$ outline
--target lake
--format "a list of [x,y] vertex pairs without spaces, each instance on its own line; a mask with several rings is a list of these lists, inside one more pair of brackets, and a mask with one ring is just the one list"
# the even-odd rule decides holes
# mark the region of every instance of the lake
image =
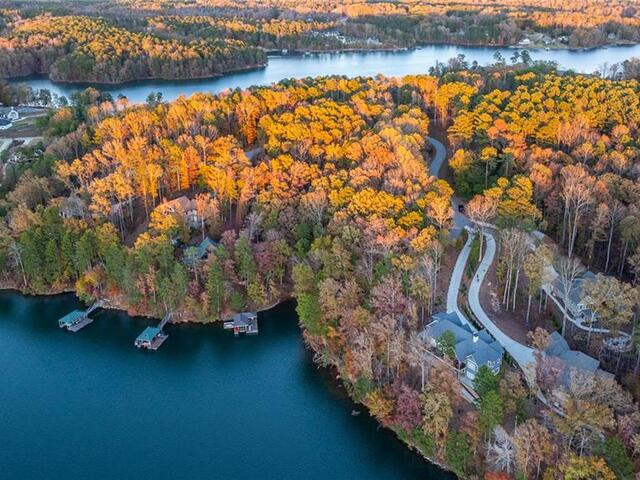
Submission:
[[377,423],[364,412],[359,416],[350,415],[355,406],[326,370],[317,370],[303,345],[292,302],[260,315],[260,335],[236,338],[220,326],[167,326],[169,338],[157,352],[138,351],[132,344],[136,336],[155,321],[106,310],[96,314],[96,320],[75,335],[57,328],[57,319],[80,305],[71,295],[42,298],[25,297],[11,292],[0,292],[0,362],[3,371],[0,386],[0,477],[10,479],[176,479],[180,478],[233,480],[238,479],[453,479],[408,450],[389,431],[377,428]]
[[[10,292],[0,292],[0,359],[3,379],[0,383],[0,475],[4,478],[37,479],[114,479],[133,478],[166,479],[347,479],[447,479],[451,477],[407,450],[390,432],[383,430],[364,412],[359,416],[350,416],[355,406],[325,370],[317,370],[304,347],[292,303],[284,304],[260,316],[260,336],[235,338],[219,326],[168,326],[169,340],[155,353],[136,351],[132,341],[152,321],[114,312],[99,312],[94,323],[75,335],[57,329],[57,319],[79,305],[72,295],[43,298],[26,297]],[[460,54],[483,65],[490,64],[497,49],[508,59],[514,50],[450,46],[432,46],[410,51],[271,57],[266,68],[207,80],[172,82],[153,81],[103,88],[114,95],[123,94],[136,103],[144,100],[150,91],[161,91],[166,100],[200,91],[218,92],[225,89],[269,84],[286,78],[325,75],[398,75],[426,73],[430,66]],[[590,74],[606,62],[611,64],[640,54],[640,45],[580,51],[559,50],[530,52],[533,59],[557,61],[560,67]],[[82,87],[78,85],[55,84],[41,77],[22,80],[34,88],[50,88],[54,93],[68,95]]]
[[[228,88],[244,88],[254,85],[267,85],[287,78],[326,75],[371,76],[381,73],[390,76],[424,73],[438,61],[444,62],[462,53],[470,63],[475,60],[481,65],[486,65],[494,62],[493,55],[499,50],[508,62],[515,49],[506,48],[433,45],[413,50],[394,52],[383,52],[320,54],[301,56],[280,56],[270,57],[266,68],[227,75],[211,79],[188,81],[146,81],[114,86],[97,87],[116,96],[120,94],[127,96],[131,102],[143,102],[151,91],[161,91],[165,100],[171,100],[181,95],[187,96],[200,91],[218,92]],[[535,60],[556,61],[561,69],[569,69],[584,73],[593,73],[603,64],[619,63],[633,56],[640,57],[640,45],[627,46],[616,46],[586,50],[531,50],[530,55]],[[54,93],[67,96],[89,85],[64,84],[54,83],[45,78],[28,78],[24,80],[13,80],[12,83],[25,83],[34,88],[48,88]]]

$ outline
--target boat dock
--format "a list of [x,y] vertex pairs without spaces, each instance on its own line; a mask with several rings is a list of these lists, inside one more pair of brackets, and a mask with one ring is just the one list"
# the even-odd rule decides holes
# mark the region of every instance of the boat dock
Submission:
[[98,301],[92,305],[88,310],[75,310],[60,318],[58,321],[60,328],[66,328],[67,330],[75,333],[87,325],[93,322],[93,318],[89,317],[93,311],[102,306],[102,301]]
[[224,329],[232,329],[236,336],[241,333],[252,334],[259,334],[258,319],[256,312],[242,312],[234,315],[233,319],[225,322],[224,325]]
[[166,314],[157,327],[148,327],[135,339],[134,345],[138,348],[142,348],[155,351],[161,346],[168,337],[168,336],[163,330],[164,326],[171,320],[173,314],[171,312]]

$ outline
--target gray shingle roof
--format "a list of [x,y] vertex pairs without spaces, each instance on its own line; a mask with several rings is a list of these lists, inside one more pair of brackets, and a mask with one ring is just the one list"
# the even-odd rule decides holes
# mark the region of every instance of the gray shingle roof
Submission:
[[456,356],[459,361],[465,361],[470,357],[480,366],[492,362],[498,362],[504,354],[504,350],[500,344],[492,338],[490,334],[485,330],[474,332],[466,323],[462,322],[457,313],[454,312],[448,313],[441,312],[433,315],[434,320],[428,327],[429,334],[436,339],[443,335],[446,331],[450,331],[454,336],[456,341],[455,348]]
[[[571,302],[576,305],[580,303],[584,296],[582,292],[582,289],[585,282],[589,282],[594,280],[596,276],[593,272],[587,271],[577,278],[574,281],[570,289],[568,297]],[[562,282],[560,277],[557,277],[555,281],[555,289],[560,295],[564,295],[564,290]]]

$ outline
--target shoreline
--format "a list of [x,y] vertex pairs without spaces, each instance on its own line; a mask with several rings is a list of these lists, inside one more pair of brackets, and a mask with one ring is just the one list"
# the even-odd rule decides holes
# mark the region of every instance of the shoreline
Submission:
[[412,52],[431,47],[445,47],[479,49],[499,49],[522,50],[536,52],[547,51],[588,52],[602,49],[632,47],[640,45],[640,43],[621,41],[590,46],[574,47],[559,44],[545,45],[534,44],[530,45],[487,43],[432,41],[411,46],[401,47],[375,47],[369,48],[361,47],[334,49],[263,49],[268,58],[264,63],[231,69],[223,72],[196,76],[171,78],[150,76],[121,81],[79,80],[68,80],[52,79],[49,72],[35,72],[25,75],[0,77],[2,81],[17,83],[36,78],[44,79],[55,85],[85,87],[126,87],[141,82],[153,82],[170,84],[176,82],[191,82],[195,83],[208,80],[213,80],[239,73],[263,70],[269,67],[269,58],[305,57],[326,54],[328,55],[390,53]]
[[17,83],[35,78],[42,78],[47,80],[54,84],[70,86],[86,86],[87,88],[93,86],[103,86],[108,87],[132,85],[141,82],[164,82],[168,83],[179,82],[194,82],[217,79],[232,74],[252,71],[256,71],[264,69],[268,66],[268,62],[265,63],[232,69],[224,72],[204,75],[200,76],[168,78],[151,76],[132,79],[119,82],[111,82],[95,80],[68,80],[52,79],[49,72],[36,72],[26,75],[4,77],[0,77],[0,80]]

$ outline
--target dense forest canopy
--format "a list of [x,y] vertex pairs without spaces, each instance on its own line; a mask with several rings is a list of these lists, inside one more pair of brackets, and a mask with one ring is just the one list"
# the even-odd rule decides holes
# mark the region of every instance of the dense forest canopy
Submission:
[[[596,266],[630,281],[636,266],[624,259],[638,257],[637,231],[638,131],[640,87],[636,81],[614,81],[545,71],[547,67],[498,68],[485,71],[449,71],[440,76],[353,78],[331,77],[282,81],[276,85],[192,96],[165,103],[151,97],[147,105],[132,105],[88,89],[47,117],[47,149],[25,148],[20,154],[29,159],[3,179],[0,234],[0,268],[3,284],[31,292],[49,292],[72,288],[85,300],[100,298],[135,313],[161,315],[170,310],[182,321],[212,322],[244,309],[258,309],[293,295],[305,338],[320,363],[334,367],[354,398],[368,406],[372,415],[424,455],[442,462],[463,477],[509,478],[516,472],[524,478],[631,478],[640,440],[640,416],[629,394],[613,378],[573,376],[564,391],[561,412],[536,404],[517,370],[505,365],[499,377],[482,368],[474,384],[479,398],[471,403],[464,399],[451,355],[454,347],[444,335],[430,355],[418,335],[430,314],[443,308],[442,271],[453,215],[451,186],[428,174],[430,150],[425,138],[430,130],[448,128],[455,184],[462,195],[473,196],[468,215],[475,218],[474,202],[495,206],[491,220],[499,226],[501,246],[508,253],[516,240],[534,228],[544,228],[566,249],[573,248]],[[537,357],[536,389],[548,394],[559,380],[557,365]],[[519,270],[533,284],[536,268],[508,263],[504,271]],[[209,237],[217,243],[206,259],[198,256],[199,242]],[[632,286],[620,281],[621,301],[633,303]],[[580,187],[586,188],[592,203],[575,203]],[[548,336],[538,332],[531,343],[542,350]],[[613,317],[618,329],[629,328],[632,316],[625,316],[626,325]]]
[[[640,146],[636,129],[640,123],[640,88],[637,81],[612,82],[594,77],[547,76],[542,79],[530,72],[516,77],[511,90],[494,90],[479,98],[471,108],[460,109],[456,114],[449,132],[452,143],[458,147],[451,165],[455,173],[456,190],[465,195],[479,194],[500,177],[527,176],[534,184],[534,196],[543,212],[547,230],[556,238],[587,259],[588,265],[597,265],[609,272],[627,272],[632,278],[640,265],[628,262],[629,254],[640,253],[640,192],[638,181],[640,174]],[[568,187],[577,180],[585,192],[569,192]],[[577,205],[577,195],[587,193],[587,197]]]
[[88,81],[102,83],[114,83],[146,78],[160,78],[169,79],[211,76],[240,68],[263,65],[266,57],[263,52],[240,41],[212,35],[202,39],[165,38],[149,33],[137,33],[116,27],[100,19],[75,16],[53,17],[48,14],[31,19],[14,22],[7,37],[0,37],[0,77],[23,76],[36,73],[48,73],[51,79],[59,81]]
[[429,43],[492,45],[515,45],[519,43],[532,47],[583,47],[640,41],[640,9],[638,0],[556,2],[547,0],[495,2],[463,0],[376,2],[370,1],[337,2],[326,0],[315,2],[284,1],[240,2],[233,0],[202,0],[183,2],[157,2],[149,0],[62,2],[32,2],[0,0],[0,78],[48,72],[53,80],[67,81],[118,82],[143,78],[192,78],[210,76],[240,68],[259,66],[266,62],[264,51],[326,51],[410,48]]

